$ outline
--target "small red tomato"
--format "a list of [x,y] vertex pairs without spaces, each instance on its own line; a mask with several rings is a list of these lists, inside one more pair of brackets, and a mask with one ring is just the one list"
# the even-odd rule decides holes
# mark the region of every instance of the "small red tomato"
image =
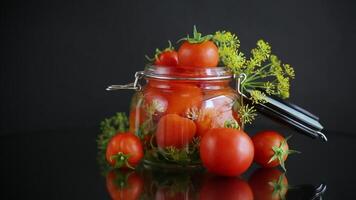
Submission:
[[187,118],[184,118],[176,114],[167,114],[160,119],[157,126],[156,137],[157,145],[160,147],[167,147],[172,146],[177,148],[181,148],[190,143],[195,135],[196,129],[195,123],[191,120]]
[[201,140],[200,147],[200,155],[203,165],[211,172],[215,173],[219,175],[228,176],[236,176],[241,174],[247,170],[250,166],[253,160],[254,154],[254,149],[253,144],[250,138],[244,131],[230,128],[213,128],[204,135]]
[[178,53],[174,50],[168,50],[159,54],[156,58],[154,64],[160,66],[171,66],[173,67],[178,65]]
[[216,45],[211,41],[204,41],[200,43],[190,43],[189,41],[185,41],[180,47],[178,50],[178,54],[179,66],[194,67],[216,67],[218,64],[219,58],[218,49]]
[[199,193],[200,193],[200,200],[219,200],[253,200],[253,194],[251,189],[249,185],[243,180],[237,177],[213,177],[209,178],[203,182],[202,188]]
[[168,114],[173,114],[184,115],[187,113],[188,109],[194,108],[198,108],[201,106],[203,99],[203,94],[200,88],[192,84],[184,83],[172,83],[168,85],[170,88],[166,90],[164,90],[166,96],[168,100],[168,104],[166,112]]
[[137,173],[132,171],[128,172],[127,171],[123,171],[111,170],[106,177],[106,186],[111,198],[114,200],[138,200],[142,194],[143,193],[144,183],[142,179]]
[[257,200],[277,200],[286,199],[284,198],[288,190],[288,181],[284,173],[283,173],[276,169],[272,168],[260,168],[255,171],[252,175],[249,180],[249,183],[252,189],[254,195],[254,199]]
[[298,152],[293,150],[289,150],[289,147],[287,143],[288,138],[286,139],[280,134],[275,131],[262,131],[252,137],[253,144],[254,142],[255,154],[254,161],[263,167],[275,167],[279,165],[285,170],[284,163],[288,156],[288,154],[294,153]]
[[116,168],[121,168],[121,167],[125,168],[129,167],[130,168],[137,166],[143,157],[143,149],[142,144],[139,138],[135,135],[131,133],[127,132],[128,133],[119,133],[112,137],[108,144],[106,152],[106,159],[110,165],[114,166]]

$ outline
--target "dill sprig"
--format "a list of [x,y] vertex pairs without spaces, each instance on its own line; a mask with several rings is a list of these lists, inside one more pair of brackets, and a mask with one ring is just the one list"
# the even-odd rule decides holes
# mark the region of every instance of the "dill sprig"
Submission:
[[[272,54],[271,48],[270,44],[261,39],[257,41],[256,47],[251,50],[251,55],[248,59],[239,49],[241,43],[236,35],[227,31],[219,31],[214,34],[213,39],[219,49],[219,57],[222,64],[229,68],[231,72],[237,75],[244,73],[247,77],[241,86],[242,91],[249,91],[251,96],[252,103],[264,103],[266,95],[275,95],[285,99],[290,96],[290,79],[294,79],[295,75],[294,69],[288,64],[283,64],[276,55]],[[253,106],[248,109],[252,112],[254,110]],[[251,121],[252,118],[246,121]]]
[[256,116],[257,116],[256,111],[256,110],[253,106],[249,106],[247,103],[246,105],[242,105],[239,110],[240,118],[243,124],[250,124],[254,121]]

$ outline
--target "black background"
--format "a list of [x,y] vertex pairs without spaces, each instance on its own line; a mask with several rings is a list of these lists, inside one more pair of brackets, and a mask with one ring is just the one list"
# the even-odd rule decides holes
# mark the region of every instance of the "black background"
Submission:
[[174,41],[190,33],[195,23],[203,34],[223,29],[236,32],[240,38],[243,50],[247,52],[254,47],[257,40],[263,38],[272,45],[273,52],[283,60],[295,67],[297,78],[292,82],[291,93],[291,101],[320,116],[323,124],[328,129],[352,133],[355,119],[355,68],[354,64],[356,40],[355,1],[312,0],[287,1],[283,0],[269,1],[167,1],[122,1],[118,0],[102,1],[87,0],[83,1],[10,1],[1,2],[1,71],[0,75],[1,111],[0,129],[2,134],[8,134],[25,131],[69,129],[84,127],[95,127],[101,119],[118,111],[127,111],[132,91],[106,92],[105,87],[111,84],[127,83],[131,81],[135,71],[142,70],[145,63],[144,55],[153,53],[156,47],[165,48],[168,39]]

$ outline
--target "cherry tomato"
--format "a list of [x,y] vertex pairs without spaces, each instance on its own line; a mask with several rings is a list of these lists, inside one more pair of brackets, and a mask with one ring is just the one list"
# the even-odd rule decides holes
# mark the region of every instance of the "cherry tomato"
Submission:
[[172,146],[177,148],[181,148],[191,142],[194,136],[196,131],[196,127],[193,121],[187,118],[184,118],[176,114],[167,114],[160,119],[158,125],[157,124],[156,139],[157,143],[159,147],[165,147]]
[[178,53],[176,51],[172,50],[168,50],[159,54],[155,60],[154,64],[160,66],[171,66],[173,67],[178,65]]
[[180,66],[195,67],[216,67],[218,64],[219,58],[218,49],[216,45],[211,41],[204,41],[200,43],[189,43],[189,41],[185,41],[180,47],[178,50],[178,56],[179,64]]
[[106,152],[106,159],[110,165],[115,166],[113,167],[119,168],[123,167],[124,168],[129,167],[129,168],[137,166],[142,158],[143,158],[143,148],[140,139],[135,135],[129,132],[125,133],[119,133],[112,137],[108,144]]
[[204,181],[203,184],[202,188],[199,193],[200,193],[200,200],[253,200],[253,194],[251,189],[249,185],[243,180],[237,177],[211,177]]
[[138,200],[142,194],[143,190],[144,183],[142,179],[136,172],[132,171],[128,172],[126,171],[122,171],[112,170],[107,174],[106,179],[106,186],[111,198],[114,200]]
[[284,162],[288,158],[288,154],[296,152],[297,151],[290,150],[286,140],[282,135],[275,131],[262,131],[252,137],[253,144],[254,142],[255,154],[254,161],[263,167],[276,167],[280,164],[285,171]]
[[272,168],[260,168],[255,171],[250,178],[249,183],[252,189],[254,195],[254,199],[257,200],[277,200],[284,199],[288,189],[288,181],[286,177],[283,173],[276,169]]
[[236,176],[241,174],[247,170],[251,164],[253,160],[254,153],[254,149],[253,144],[250,138],[246,133],[241,130],[234,129],[230,128],[213,128],[204,135],[201,140],[200,147],[200,156],[203,164],[209,171],[220,175],[227,176]]
[[168,105],[166,113],[170,114],[174,114],[185,115],[189,110],[194,108],[197,109],[201,106],[203,99],[203,97],[201,89],[194,85],[186,83],[173,83],[169,84],[170,88],[166,90],[164,90],[165,94],[167,97],[168,101]]

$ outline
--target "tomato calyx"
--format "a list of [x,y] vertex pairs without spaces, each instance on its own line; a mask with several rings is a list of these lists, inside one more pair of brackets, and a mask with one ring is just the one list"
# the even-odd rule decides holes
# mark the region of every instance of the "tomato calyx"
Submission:
[[237,121],[232,119],[231,120],[227,120],[224,122],[224,126],[225,128],[240,129],[240,127]]
[[283,179],[285,175],[284,173],[280,175],[277,181],[272,181],[268,183],[269,185],[273,187],[272,197],[274,197],[278,196],[280,200],[285,200],[285,196],[286,192],[284,191],[288,190],[288,185],[287,185],[283,183]]
[[145,55],[145,57],[148,61],[153,62],[157,60],[159,60],[159,55],[165,52],[169,51],[173,51],[175,50],[170,40],[168,40],[168,42],[169,46],[163,50],[161,50],[157,48],[155,50],[155,54],[153,58],[151,58],[147,55]]
[[127,174],[119,172],[115,172],[115,179],[113,181],[114,184],[118,187],[122,189],[122,188],[126,188],[130,186],[128,182],[128,180],[131,174],[135,173],[133,172],[131,172]]
[[110,160],[114,160],[115,161],[114,168],[120,168],[124,167],[124,166],[129,168],[132,169],[136,169],[130,165],[128,161],[128,160],[130,156],[129,154],[125,154],[122,152],[120,152],[115,155],[112,155],[110,158]]
[[285,156],[296,153],[301,153],[301,152],[294,150],[289,150],[291,149],[285,150],[284,151],[284,147],[287,145],[287,141],[293,136],[291,135],[290,135],[282,141],[279,147],[277,146],[273,146],[272,149],[274,153],[274,154],[270,159],[268,162],[269,163],[274,162],[272,161],[278,160],[280,165],[285,172],[287,171],[285,166],[285,162],[284,160]]
[[199,32],[198,32],[196,27],[194,24],[193,29],[193,37],[190,37],[188,33],[187,37],[181,39],[176,42],[179,43],[181,41],[187,41],[192,44],[196,44],[203,43],[203,42],[211,40],[213,37],[213,35],[208,34],[210,35],[202,36],[203,35]]

